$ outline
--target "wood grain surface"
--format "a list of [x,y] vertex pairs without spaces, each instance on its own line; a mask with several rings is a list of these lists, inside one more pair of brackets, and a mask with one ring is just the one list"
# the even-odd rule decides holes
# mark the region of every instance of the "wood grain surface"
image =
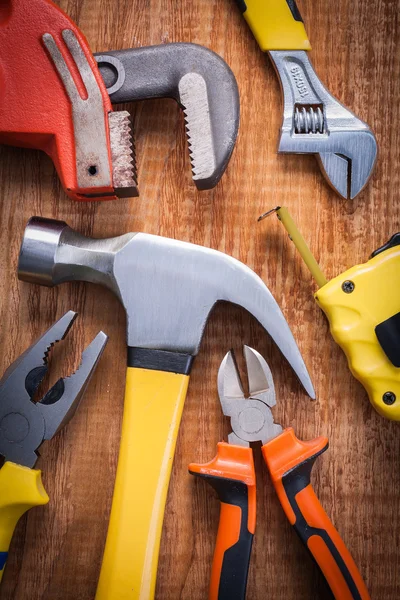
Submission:
[[[152,101],[129,106],[135,121],[140,198],[98,203],[73,203],[63,192],[50,160],[43,153],[6,147],[0,148],[0,373],[45,329],[70,308],[81,314],[67,340],[52,352],[50,384],[78,365],[80,352],[101,328],[110,335],[109,344],[77,414],[68,426],[44,449],[39,464],[51,504],[32,510],[18,523],[0,595],[3,600],[93,600],[106,536],[118,453],[125,381],[125,314],[116,297],[104,289],[80,282],[49,289],[18,282],[16,275],[17,258],[25,223],[32,214],[62,219],[84,234],[107,238],[129,231],[143,231],[201,244],[224,251],[247,263],[263,278],[280,305],[294,333],[312,375],[318,398],[314,403],[306,397],[288,365],[255,320],[239,308],[224,304],[213,311],[194,367],[180,431],[165,515],[158,574],[156,599],[205,600],[220,509],[212,488],[188,475],[188,462],[211,460],[218,442],[228,434],[228,421],[221,415],[216,386],[217,369],[225,352],[246,343],[258,349],[267,359],[274,375],[278,404],[274,414],[283,425],[294,427],[298,436],[306,440],[321,434],[329,436],[330,448],[316,463],[312,482],[323,504],[350,549],[375,600],[400,599],[400,428],[375,414],[362,387],[351,376],[343,354],[330,337],[326,320],[313,300],[314,282],[275,217],[257,224],[258,214],[278,204],[287,205],[329,278],[366,258],[400,228],[399,124],[400,106],[399,0],[335,0],[298,0],[313,47],[312,58],[318,74],[331,92],[372,127],[380,145],[379,163],[367,189],[354,201],[342,200],[328,187],[313,156],[278,156],[276,150],[282,111],[279,85],[272,67],[260,50],[232,0],[62,0],[59,5],[79,24],[94,51],[181,41],[200,43],[219,53],[230,65],[240,86],[241,122],[237,145],[225,176],[215,190],[198,193],[192,182],[182,113],[173,100]],[[248,585],[248,599],[314,600],[331,597],[324,581],[287,522],[257,450],[258,521]],[[152,450],[152,431],[142,457]]]

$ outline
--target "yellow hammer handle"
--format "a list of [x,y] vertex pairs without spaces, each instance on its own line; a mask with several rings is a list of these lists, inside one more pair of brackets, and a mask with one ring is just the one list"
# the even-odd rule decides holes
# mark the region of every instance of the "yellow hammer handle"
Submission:
[[6,461],[0,471],[0,582],[3,575],[8,555],[9,546],[16,526],[19,519],[26,511],[35,506],[48,504],[49,498],[43,486],[41,478],[41,471],[19,465]]
[[242,11],[247,22],[262,51],[285,50],[310,50],[311,48],[300,13],[297,7],[295,0],[235,0]]
[[97,592],[95,600],[148,600],[154,598],[159,550],[165,505],[179,426],[189,380],[188,375],[132,367],[128,366],[120,451],[109,528]]

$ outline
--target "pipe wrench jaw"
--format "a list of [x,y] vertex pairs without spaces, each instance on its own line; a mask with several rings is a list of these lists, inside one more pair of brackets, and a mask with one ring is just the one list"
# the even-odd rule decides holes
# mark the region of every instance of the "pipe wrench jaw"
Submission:
[[47,153],[52,159],[66,193],[74,200],[115,199],[117,195],[137,195],[132,136],[129,125],[129,115],[125,112],[114,115],[108,95],[87,41],[71,19],[49,0],[10,0],[11,10],[8,19],[0,24],[0,46],[2,50],[2,102],[0,108],[0,143],[38,149]]
[[189,43],[172,43],[154,46],[113,51],[94,55],[112,102],[117,104],[156,98],[174,98],[184,113],[187,140],[192,171],[192,178],[198,190],[212,189],[219,182],[229,162],[236,141],[239,124],[239,95],[236,80],[230,68],[219,56],[205,47]]
[[279,424],[275,424],[272,413],[270,409],[276,404],[275,387],[270,369],[264,358],[255,350],[245,345],[244,352],[247,369],[249,392],[249,398],[245,396],[236,361],[233,351],[228,352],[221,363],[218,374],[218,389],[221,405],[224,415],[230,417],[232,430],[228,437],[229,444],[248,447],[250,442],[261,441],[263,445],[277,436],[282,432],[282,428]]
[[107,336],[101,331],[83,353],[80,368],[68,377],[59,379],[41,399],[36,402],[32,400],[48,369],[47,357],[52,345],[65,338],[77,315],[74,311],[69,311],[19,357],[6,371],[0,381],[0,454],[7,460],[33,469],[38,457],[38,449],[44,441],[52,438],[73,417],[107,342]]
[[369,126],[358,118],[330,94],[319,79],[312,66],[306,51],[270,51],[269,54],[279,78],[284,98],[284,113],[278,151],[284,153],[315,154],[325,177],[333,189],[344,198],[353,199],[365,186],[371,175],[377,159],[377,142]]
[[[129,113],[127,111],[113,112],[110,107],[103,102],[102,92],[80,42],[72,29],[63,29],[62,39],[73,60],[73,65],[69,65],[65,53],[61,51],[59,44],[50,33],[44,33],[42,39],[61,80],[71,105],[76,157],[76,174],[77,186],[81,191],[82,196],[88,199],[97,196],[114,195],[102,190],[111,188],[118,197],[138,196],[133,140]],[[81,83],[74,73],[73,68],[77,69]]]

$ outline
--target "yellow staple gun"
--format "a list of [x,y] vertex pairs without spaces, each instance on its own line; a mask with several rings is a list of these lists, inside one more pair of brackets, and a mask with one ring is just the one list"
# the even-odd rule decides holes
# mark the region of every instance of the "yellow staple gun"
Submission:
[[328,282],[310,251],[286,208],[277,207],[259,217],[259,221],[271,213],[276,213],[295,245],[320,288],[314,296],[318,304],[328,318],[332,336],[345,353],[351,371],[364,387],[374,408],[385,418],[400,421],[400,233],[396,233],[387,243],[375,251],[366,263],[354,266]]

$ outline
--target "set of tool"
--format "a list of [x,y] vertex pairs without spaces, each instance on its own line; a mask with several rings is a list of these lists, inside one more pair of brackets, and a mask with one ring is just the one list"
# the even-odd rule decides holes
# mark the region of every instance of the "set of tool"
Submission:
[[[128,587],[135,589],[135,597],[152,597],[154,593],[163,516],[177,435],[193,362],[198,352],[209,313],[218,301],[229,301],[243,307],[255,317],[269,334],[292,367],[309,395],[314,397],[314,390],[303,360],[287,323],[278,305],[261,279],[246,265],[223,253],[192,244],[143,233],[132,233],[116,238],[98,240],[87,238],[70,229],[66,223],[47,219],[32,218],[26,227],[20,253],[18,275],[21,280],[48,286],[52,286],[68,281],[86,281],[103,285],[112,290],[122,302],[127,314],[127,335],[128,357],[124,411],[119,460],[107,539],[96,599],[126,598]],[[150,429],[153,433],[152,450],[145,462],[141,459]],[[139,496],[135,491],[139,480],[146,481],[146,487]],[[152,397],[152,410],[147,409],[147,397]]]
[[[178,431],[192,368],[210,312],[218,301],[232,302],[248,310],[272,338],[311,398],[315,398],[314,388],[300,352],[280,308],[263,281],[249,267],[229,255],[202,246],[145,233],[128,233],[109,239],[86,238],[62,221],[32,216],[23,235],[18,265],[18,279],[47,287],[74,280],[98,284],[111,290],[123,304],[127,318],[127,367],[124,412],[118,464],[110,520],[96,600],[150,599],[154,597],[163,518]],[[0,105],[0,143],[43,150],[51,157],[66,194],[74,200],[112,200],[139,194],[130,112],[113,109],[114,104],[164,97],[174,98],[184,112],[194,183],[200,191],[216,186],[227,168],[237,137],[239,122],[239,97],[236,79],[227,64],[212,51],[194,44],[176,43],[93,54],[85,37],[72,20],[49,0],[7,0],[0,19],[1,90]],[[262,442],[262,454],[286,516],[318,564],[336,600],[368,600],[369,594],[353,558],[319,502],[309,480],[315,459],[329,447],[325,437],[306,442],[298,440],[292,428],[284,429],[274,422],[272,410],[276,403],[273,377],[266,361],[256,350],[244,345],[250,396],[245,397],[233,351],[227,353],[218,372],[218,391],[223,413],[232,420],[228,443],[219,442],[216,458],[204,465],[191,464],[188,470],[214,486],[222,506],[211,577],[209,600],[244,600],[256,517],[255,470],[250,442]],[[308,58],[310,46],[295,0],[236,0],[263,51],[269,53],[281,83],[285,105],[278,152],[314,153],[330,185],[344,198],[354,198],[365,186],[376,162],[377,143],[369,127],[335,99],[320,82]],[[84,352],[80,368],[69,378],[60,379],[39,401],[34,397],[47,370],[47,355],[53,343],[64,338],[77,314],[69,311],[7,369],[0,383],[0,454],[6,459],[1,471],[0,577],[4,571],[10,541],[18,519],[31,507],[49,502],[38,470],[34,469],[40,445],[54,436],[74,414],[108,339],[101,331]],[[328,283],[285,208],[277,208],[277,214],[321,287],[314,296],[330,321],[333,336],[346,353],[352,373],[363,383],[375,408],[386,417],[400,421],[400,301],[389,289],[399,283],[400,237],[398,233],[364,265],[356,266]],[[143,450],[152,431],[152,449],[143,462]],[[146,482],[138,495],[138,482]]]

